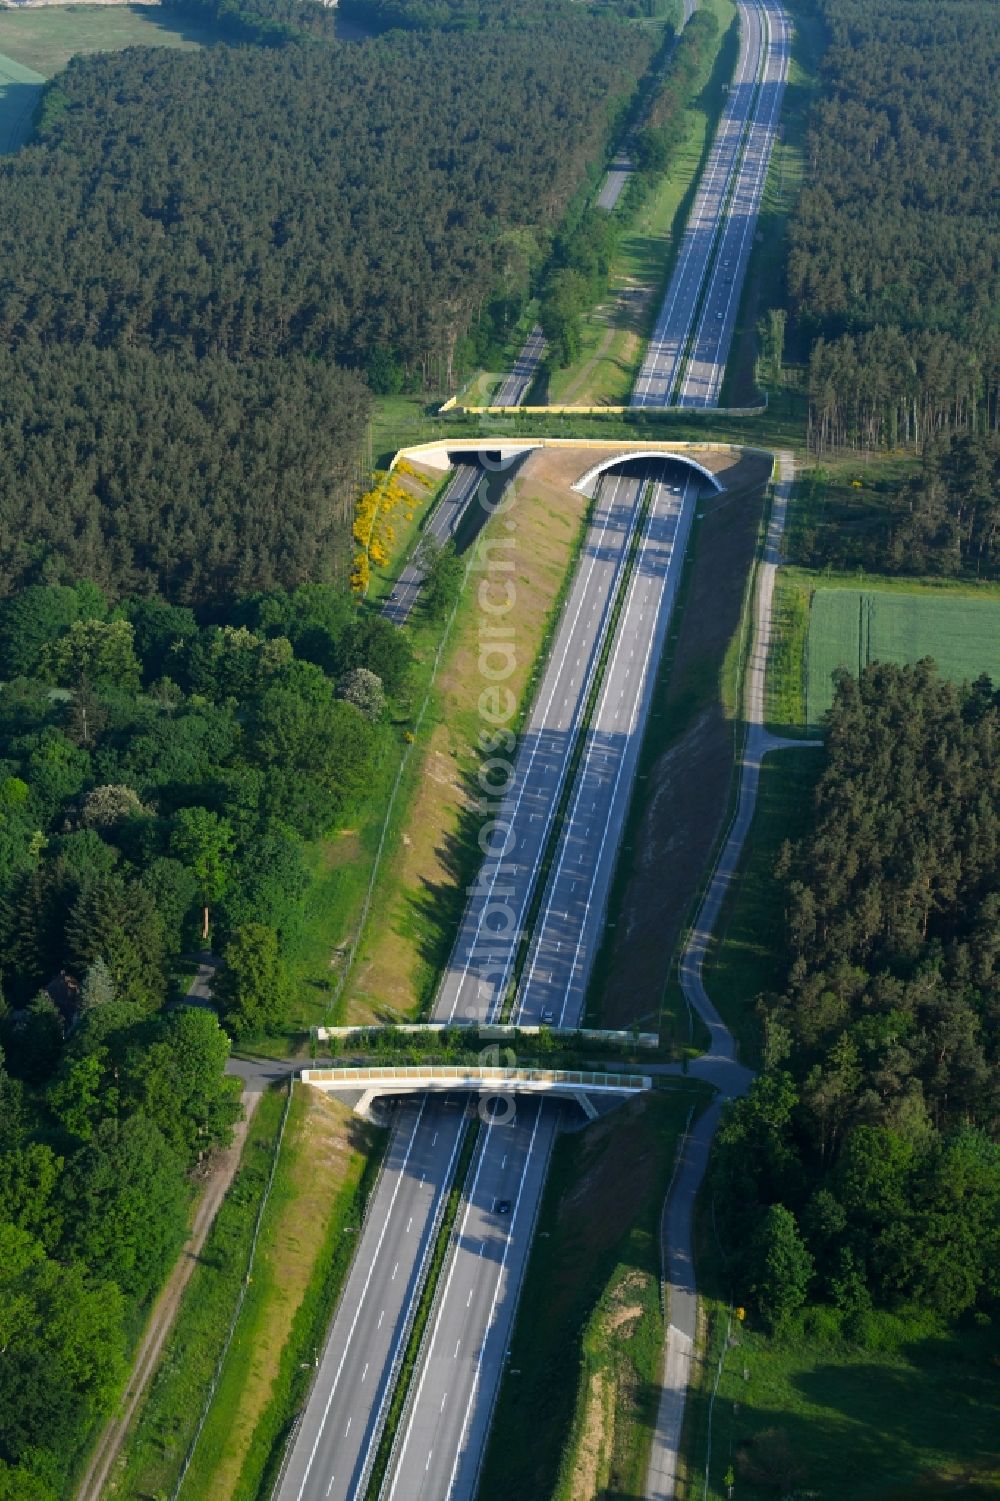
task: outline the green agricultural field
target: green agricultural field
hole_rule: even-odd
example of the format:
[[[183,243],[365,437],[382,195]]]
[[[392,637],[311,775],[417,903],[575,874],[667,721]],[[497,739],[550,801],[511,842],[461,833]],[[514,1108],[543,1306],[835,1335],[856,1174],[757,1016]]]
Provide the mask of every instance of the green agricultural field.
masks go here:
[[[218,32],[157,6],[102,6],[50,6],[29,10],[0,10],[0,79],[12,60],[46,80],[62,69],[74,55],[118,50],[133,46],[163,46],[189,50],[218,40]]]
[[[945,677],[958,681],[986,673],[1000,681],[1000,592],[980,597],[929,590],[904,591],[818,588],[813,596],[808,631],[805,670],[807,718],[811,725],[819,724],[832,702],[832,674],[839,666],[857,672],[874,659],[903,665],[933,656]]]
[[[30,129],[38,97],[45,80],[43,76],[11,57],[0,55],[0,154],[14,151],[21,144]],[[6,17],[0,13],[0,30]]]

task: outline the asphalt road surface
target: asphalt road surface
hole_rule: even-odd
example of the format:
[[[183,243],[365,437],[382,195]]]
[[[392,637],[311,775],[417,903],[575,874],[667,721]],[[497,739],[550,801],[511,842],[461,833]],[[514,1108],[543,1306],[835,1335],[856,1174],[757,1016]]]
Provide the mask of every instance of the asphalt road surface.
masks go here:
[[[616,156],[610,167],[596,202],[597,206],[610,213],[615,207],[634,168],[626,148],[622,149]],[[677,38],[696,8],[695,0],[684,0],[682,17]]]
[[[462,1207],[445,1276],[424,1343],[419,1372],[399,1433],[399,1440],[381,1497],[389,1501],[441,1501],[450,1496],[472,1496],[488,1431],[494,1397],[505,1358],[516,1294],[522,1278],[558,1118],[557,1106],[532,1099],[519,1101],[515,1118],[485,1128],[473,1165],[473,1176]]]
[[[633,169],[633,164],[625,151],[620,151],[612,162],[597,200],[597,206],[610,213],[614,208]]]
[[[452,478],[430,517],[424,534],[440,546],[453,538],[466,510],[484,477],[484,471],[476,460],[467,461],[459,459]],[[427,572],[422,565],[419,548],[399,576],[396,584],[382,608],[382,615],[396,625],[402,625],[409,616],[417,600]]]
[[[789,64],[791,38],[787,18],[775,0],[762,0],[766,46],[764,71],[718,246],[704,290],[701,312],[675,399],[678,405],[709,407],[717,404],[734,333],[741,292],[753,244],[771,153],[776,137]]]
[[[512,1114],[484,1131],[383,1493],[395,1497],[472,1498],[558,1116],[552,1103],[511,1104]],[[404,1108],[317,1375],[278,1493],[282,1501],[360,1496],[381,1428],[392,1380],[460,1137],[459,1113],[430,1102]],[[638,520],[644,478],[620,475],[603,481],[582,558],[519,752],[513,782],[494,809],[503,850],[486,861],[473,892],[435,1011],[437,1020],[484,1020],[501,1002],[602,644],[614,596]],[[594,813],[592,796],[604,797],[605,819],[624,818],[648,697],[649,676],[661,648],[674,588],[671,562],[682,560],[692,495],[686,485],[679,500],[665,472],[656,485],[635,579],[616,637],[608,680],[557,856],[534,951],[546,977],[537,1000],[530,986],[518,999],[526,1017],[555,1009],[561,968],[567,985],[557,1013],[571,1020],[585,989],[586,930],[605,902],[621,825],[594,841],[576,819]],[[745,15],[738,74],[715,168],[711,157],[698,195],[714,191],[717,220],[728,197],[720,180],[732,177],[763,51],[763,9],[756,3]],[[682,244],[675,282],[687,258],[700,257],[699,289],[704,281],[715,236],[703,217]],[[680,353],[688,341],[698,299],[687,300],[687,326],[680,301],[668,311]],[[573,871],[589,885],[575,933],[564,886]],[[394,604],[405,620],[420,581],[401,578]],[[656,381],[666,382],[654,360],[645,399],[655,405]],[[450,509],[459,515],[470,498],[459,489]]]
[[[509,790],[497,780],[497,796],[487,799],[481,841],[486,858],[478,874],[434,1008],[434,1020],[466,1024],[489,1019],[502,1000],[511,973],[520,931],[526,918],[539,867],[568,770],[570,750],[578,733],[588,691],[596,670],[615,595],[638,520],[642,481],[638,474],[618,474],[602,479],[580,559],[534,704],[519,743]],[[506,573],[499,570],[495,578],[483,577],[494,601],[504,599]],[[501,641],[491,670],[502,671],[504,660]],[[510,649],[516,651],[517,625],[510,624]]]
[[[716,237],[724,217],[727,200],[739,160],[744,134],[752,113],[765,51],[763,9],[758,0],[742,0],[739,6],[741,24],[739,53],[735,75],[714,141],[701,178],[670,282],[632,395],[633,407],[661,407],[670,405],[683,362]]]
[[[496,406],[514,407],[522,404],[534,379],[547,347],[541,326],[534,324],[511,370],[490,404]]]

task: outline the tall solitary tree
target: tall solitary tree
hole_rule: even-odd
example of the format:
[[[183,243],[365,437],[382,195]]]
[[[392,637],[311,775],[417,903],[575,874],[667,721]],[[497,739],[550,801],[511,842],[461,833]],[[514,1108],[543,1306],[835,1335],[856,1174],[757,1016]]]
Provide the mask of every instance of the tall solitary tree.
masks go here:
[[[234,833],[230,823],[209,810],[199,807],[183,808],[177,813],[171,838],[171,852],[192,870],[198,882],[199,895],[203,908],[203,941],[208,942],[210,926],[210,907],[222,897],[228,884],[231,858],[235,847]]]

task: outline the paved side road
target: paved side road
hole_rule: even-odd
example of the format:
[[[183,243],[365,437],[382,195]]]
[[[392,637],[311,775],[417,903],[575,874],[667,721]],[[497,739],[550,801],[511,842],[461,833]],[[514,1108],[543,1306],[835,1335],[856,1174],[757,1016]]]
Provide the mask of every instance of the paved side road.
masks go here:
[[[726,1100],[747,1092],[753,1075],[737,1061],[735,1043],[703,985],[703,964],[727,889],[737,870],[755,809],[761,764],[766,754],[785,747],[822,746],[822,741],[792,741],[771,735],[765,728],[765,687],[767,662],[772,640],[772,600],[787,506],[794,475],[793,457],[785,451],[778,456],[779,474],[755,594],[753,634],[744,695],[747,736],[741,766],[737,810],[680,962],[680,979],[686,998],[708,1027],[712,1039],[707,1053],[690,1064],[689,1074],[707,1079],[719,1089],[719,1097],[698,1120],[686,1140],[664,1216],[663,1235],[667,1292],[668,1320],[660,1401],[646,1485],[647,1501],[671,1501],[675,1494],[681,1432],[696,1332],[697,1297],[693,1253],[694,1209],[718,1122]]]
[[[459,460],[456,464],[454,474],[428,520],[425,535],[439,546],[453,539],[460,523],[484,476],[484,471],[474,457],[468,461]],[[417,600],[426,575],[419,548],[401,572],[391,593],[382,608],[382,616],[398,626],[403,625],[408,618]]]

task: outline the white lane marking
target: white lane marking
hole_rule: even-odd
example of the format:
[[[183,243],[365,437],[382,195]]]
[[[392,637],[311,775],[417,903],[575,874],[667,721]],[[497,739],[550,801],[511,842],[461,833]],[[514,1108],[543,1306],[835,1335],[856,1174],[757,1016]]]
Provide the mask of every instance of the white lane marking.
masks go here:
[[[346,1424],[344,1436],[346,1437],[350,1430],[353,1419],[352,1417],[349,1417]]]
[[[473,1295],[473,1289],[470,1288],[467,1301],[467,1307],[471,1306],[471,1303]]]
[[[421,1102],[404,1158],[370,1264],[338,1367],[332,1382],[309,1457],[297,1495],[297,1501],[303,1496],[344,1365],[351,1349],[355,1330],[362,1311],[384,1238],[388,1229],[394,1204],[405,1174],[405,1169],[411,1154],[426,1102],[426,1096]]]
[[[461,1343],[461,1337],[456,1342],[453,1359],[457,1358],[459,1350]]]
[[[573,845],[585,785],[590,775],[591,763],[599,758],[607,766],[609,753],[603,750],[600,742],[617,662],[633,632],[629,629],[638,579],[648,548],[660,546],[653,535],[658,509],[666,491],[658,480],[643,532],[635,571],[619,624],[604,683],[585,748],[576,791],[562,834],[558,860],[551,875],[545,902],[536,931],[527,978],[523,983],[515,1019],[519,1020],[523,1012],[550,924],[554,921],[554,908],[565,863]],[[618,759],[618,768],[609,799],[608,812],[596,859],[592,864],[590,886],[578,929],[578,940],[557,1023],[562,1026],[588,924],[588,919],[623,767],[629,759],[629,749],[624,747]],[[650,654],[657,639],[662,643],[672,610],[672,597],[670,607],[647,637],[644,663],[638,675],[636,703],[641,706]],[[682,493],[681,512],[690,492],[695,493],[694,479],[686,479]],[[669,544],[669,560],[679,555],[673,537]],[[664,593],[670,576],[669,568],[663,580]],[[584,830],[584,839],[590,835],[589,823]]]
[[[602,869],[603,860],[620,783],[626,767],[634,756],[638,755],[638,744],[633,740],[621,753],[608,804],[608,815],[597,852],[591,867],[590,886],[579,926],[577,943],[559,1017],[559,1026],[563,1025],[566,1011],[583,944],[589,928],[588,918]],[[669,573],[664,578],[663,595],[654,628],[647,637],[644,661],[638,675],[634,708],[639,723],[643,720],[642,703],[651,691],[652,684],[649,669],[654,646],[659,653],[666,634],[677,589],[670,593],[667,588]],[[616,655],[624,640],[631,603],[629,599],[622,615],[622,626],[618,640],[612,653],[608,683],[613,676]],[[693,499],[696,488],[692,480],[686,480],[682,496],[682,512],[690,491]],[[650,535],[656,508],[655,502],[650,513],[641,549],[645,547]],[[605,705],[601,703],[594,718],[595,727],[600,725]],[[683,558],[683,549],[678,551],[672,539],[669,556]],[[567,848],[575,812],[573,808],[567,824]],[[541,939],[548,917],[545,913],[539,933]],[[553,882],[553,892],[559,880],[559,866]],[[630,791],[630,782],[625,789]],[[595,728],[595,736],[600,732]],[[686,547],[686,535],[683,540]]]
[[[774,140],[774,128],[781,106],[785,84],[786,42],[784,13],[779,9],[777,46],[772,46],[771,18],[765,5],[759,6],[764,45],[756,107],[748,114],[742,138],[746,143],[734,189],[730,214],[723,230],[717,255],[678,400],[681,405],[687,400],[693,380],[705,369],[704,390],[693,394],[689,406],[710,406],[724,371],[723,346],[732,342],[730,319],[736,294],[741,291],[746,269],[747,242],[755,229]],[[723,270],[724,250],[726,261],[734,261],[736,269],[724,291],[725,307],[715,329],[709,325],[709,307],[716,299],[716,285]],[[726,240],[739,238],[738,247],[726,249]],[[770,93],[770,108],[764,120],[765,94]],[[777,77],[769,76],[776,62]]]
[[[523,777],[519,763],[515,765],[515,776],[519,785],[513,807],[508,811],[506,798],[497,816],[513,827],[530,779],[530,774],[544,737],[541,732],[556,696],[568,653],[576,635],[577,623],[587,599],[587,593],[611,519],[614,501],[621,483],[627,483],[628,476],[616,475],[611,498],[596,545],[590,547],[586,576],[580,575],[574,590],[578,597],[572,622],[562,620],[557,640],[565,634],[565,642],[558,662],[550,662],[544,681],[552,680],[545,705],[532,713],[527,732],[540,720]],[[615,561],[605,599],[598,617],[595,641],[603,639],[621,571],[625,566],[638,517],[640,492],[635,503],[627,510],[628,524],[619,554]],[[457,982],[454,998],[448,1020],[453,1020],[473,961],[472,954],[482,935],[484,917],[500,874],[501,861],[496,861],[471,943],[465,945],[466,957]],[[551,824],[568,767],[567,761],[562,764],[548,800],[545,829]],[[592,651],[589,671],[585,674],[574,722],[578,719],[586,699],[588,686],[596,670],[599,653]],[[496,980],[495,1001],[488,1014],[492,1014],[503,994],[514,953],[505,962],[505,973]],[[523,913],[533,882],[529,881],[521,898],[519,920]]]
[[[361,1380],[362,1384],[365,1380],[369,1369],[369,1364],[367,1361],[362,1372]]]
[[[706,272],[705,258],[691,262],[697,248],[700,253],[704,226],[717,222],[735,168],[751,102],[747,99],[745,115],[737,117],[742,101],[738,94],[749,76],[756,80],[760,71],[763,49],[761,28],[747,25],[741,29],[739,62],[726,109],[723,113],[713,144],[708,171],[699,186],[682,242],[681,259],[654,327],[643,368],[633,393],[632,405],[646,405],[653,379],[664,380],[664,406],[669,398],[677,373],[677,365],[691,331],[695,298],[687,315],[686,326],[677,340],[677,351],[668,353],[670,362],[662,372],[660,366],[664,351],[660,348],[666,341],[678,296],[697,277],[696,291],[703,283]],[[724,168],[724,182],[716,202],[712,205],[712,193],[719,171]],[[741,20],[760,22],[755,10],[741,15]],[[746,67],[755,48],[753,69]]]
[[[377,1329],[380,1329],[383,1321],[384,1317],[385,1310],[383,1309],[380,1313],[377,1325]]]
[[[327,1488],[326,1492],[326,1496],[330,1495],[334,1482],[336,1476],[331,1475]]]
[[[485,1327],[485,1333],[480,1347],[452,1470],[445,1499],[451,1495],[465,1446],[466,1433],[473,1404],[480,1380],[483,1360],[490,1333],[493,1327],[496,1307],[504,1277],[508,1253],[510,1248],[531,1161],[531,1156],[542,1112],[540,1105],[534,1119],[531,1136],[523,1164],[522,1176],[518,1188],[510,1223],[510,1228],[497,1274],[494,1293]]]
[[[431,1365],[435,1347],[442,1325],[442,1311],[446,1306],[453,1276],[460,1258],[455,1254],[451,1259],[441,1298],[422,1365],[407,1425],[399,1451],[397,1466],[388,1489],[386,1501],[391,1501],[403,1471],[405,1456],[413,1429],[415,1415],[418,1410],[427,1372]],[[475,1170],[456,1239],[458,1244],[464,1243],[469,1219],[475,1202],[475,1197],[494,1124],[492,1118],[487,1124],[478,1151]]]
[[[409,1233],[411,1229],[413,1221],[412,1215],[408,1220],[405,1233]]]
[[[399,1262],[397,1261],[394,1266],[391,1278],[391,1280],[395,1280],[396,1275],[398,1271],[399,1266]]]
[[[371,1428],[371,1435],[362,1465],[362,1472],[367,1471],[373,1448],[382,1435],[382,1416],[394,1390],[390,1382],[386,1382],[379,1405],[375,1420]],[[446,1185],[450,1183],[455,1162],[464,1134],[460,1129],[455,1129],[452,1149],[446,1169],[441,1181],[439,1192],[444,1193]],[[392,1369],[399,1355],[403,1339],[408,1332],[405,1321],[398,1331],[394,1347],[389,1353],[386,1369]],[[431,1201],[433,1205],[434,1199],[433,1192]]]

